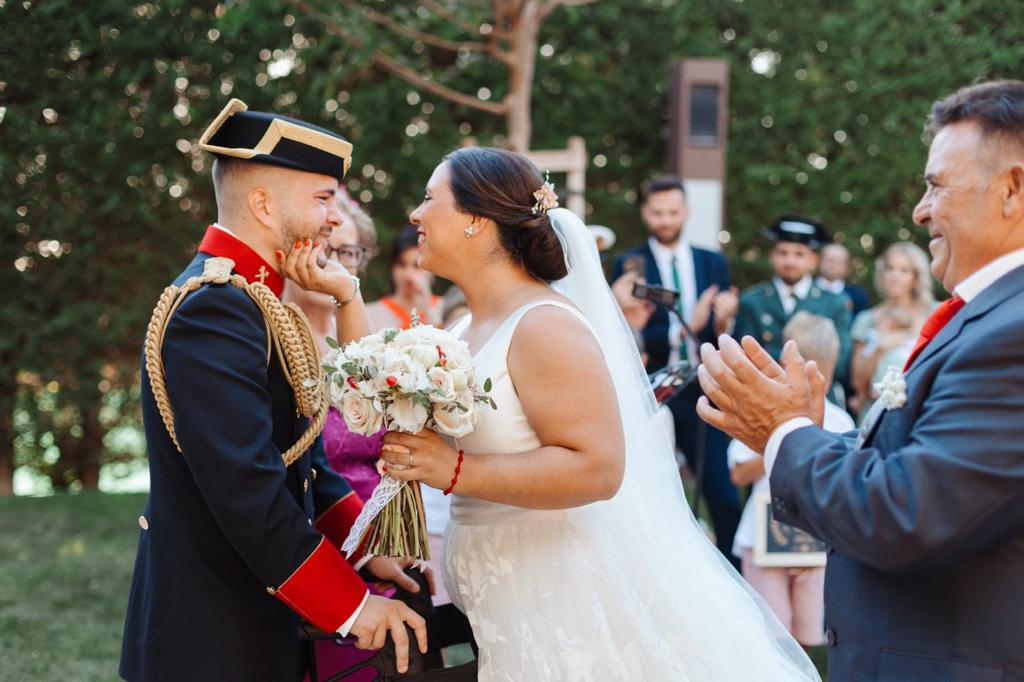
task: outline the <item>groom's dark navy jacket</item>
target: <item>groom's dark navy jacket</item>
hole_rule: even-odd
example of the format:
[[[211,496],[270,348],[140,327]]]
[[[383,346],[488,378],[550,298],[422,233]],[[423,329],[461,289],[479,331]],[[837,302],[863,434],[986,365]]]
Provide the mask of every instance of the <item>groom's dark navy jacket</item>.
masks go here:
[[[1024,680],[1024,266],[1003,275],[968,303],[927,345],[906,373],[907,399],[903,407],[887,410],[861,448],[855,449],[854,433],[839,436],[808,426],[784,438],[770,478],[774,515],[784,522],[806,529],[830,544],[825,591],[827,638],[830,645],[829,678],[832,682],[988,682]]]
[[[325,629],[336,629],[355,611],[367,590],[337,549],[362,505],[346,482],[329,468],[320,443],[286,470],[280,454],[294,443],[307,425],[297,412],[293,393],[269,342],[261,313],[244,291],[229,284],[207,285],[189,295],[170,321],[163,344],[166,382],[182,452],[177,451],[161,420],[143,363],[141,396],[152,489],[140,525],[139,544],[125,627],[120,673],[127,680],[203,681],[207,680],[296,681],[303,678],[307,659],[298,638],[298,612]],[[232,257],[237,271],[250,281],[263,280],[279,296],[283,282],[255,252],[228,234],[211,227],[196,257],[175,283],[202,273],[204,262],[212,255]]]

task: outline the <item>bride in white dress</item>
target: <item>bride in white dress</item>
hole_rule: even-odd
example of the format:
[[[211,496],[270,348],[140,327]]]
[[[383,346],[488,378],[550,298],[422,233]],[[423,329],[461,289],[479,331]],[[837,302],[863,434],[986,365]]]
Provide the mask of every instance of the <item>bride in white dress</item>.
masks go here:
[[[818,680],[808,657],[701,532],[687,506],[665,430],[655,415],[656,406],[632,338],[604,280],[594,241],[577,216],[563,209],[546,210],[534,195],[544,180],[527,158],[502,150],[466,147],[448,156],[431,175],[424,201],[410,217],[421,231],[421,266],[461,286],[472,313],[453,329],[470,345],[479,379],[490,378],[497,410],[481,409],[477,431],[455,444],[431,432],[387,435],[384,456],[392,476],[446,490],[455,483],[444,557],[446,589],[469,618],[479,647],[479,679],[485,682],[521,680],[684,682]],[[460,447],[465,459],[456,477]]]

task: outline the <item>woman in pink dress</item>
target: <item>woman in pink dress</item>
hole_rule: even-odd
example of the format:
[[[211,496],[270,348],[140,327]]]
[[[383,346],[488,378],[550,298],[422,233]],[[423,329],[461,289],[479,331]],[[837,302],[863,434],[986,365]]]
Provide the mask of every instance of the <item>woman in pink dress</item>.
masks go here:
[[[329,464],[335,471],[344,476],[360,499],[367,500],[380,479],[376,466],[384,432],[371,436],[351,434],[337,409],[331,407],[323,431],[323,445]],[[327,260],[325,267],[344,267],[350,274],[361,276],[365,274],[367,264],[377,252],[377,235],[371,218],[342,189],[337,200],[344,222],[333,230],[322,249]],[[298,304],[305,314],[322,353],[328,349],[326,337],[337,338],[335,307],[327,295],[304,290],[288,281],[283,297],[284,301]],[[320,676],[336,674],[373,656],[377,652],[358,650],[350,646],[341,646],[331,641],[317,642],[317,669]],[[376,677],[373,669],[364,669],[345,679],[354,682],[369,682]],[[381,591],[372,582],[368,587],[372,593],[392,596],[394,589]]]

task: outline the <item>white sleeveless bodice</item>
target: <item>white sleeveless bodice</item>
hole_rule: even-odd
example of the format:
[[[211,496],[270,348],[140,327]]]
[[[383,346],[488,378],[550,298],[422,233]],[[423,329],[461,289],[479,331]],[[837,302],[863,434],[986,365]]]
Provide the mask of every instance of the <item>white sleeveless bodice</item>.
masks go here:
[[[742,583],[689,516],[689,525],[653,537],[648,529],[630,524],[630,510],[607,500],[565,510],[531,510],[454,495],[444,546],[444,581],[454,604],[468,616],[479,650],[477,679],[481,682],[569,682],[587,680],[606,682],[697,682],[725,680],[788,682],[817,677],[799,674],[780,653],[763,625],[766,611],[741,587]],[[594,330],[579,311],[563,302],[544,300],[525,305],[506,319],[473,357],[479,384],[490,378],[497,411],[482,407],[477,430],[458,444],[469,454],[525,453],[542,445],[525,416],[507,367],[508,350],[516,327],[525,314],[540,305],[553,305],[570,311]],[[471,323],[466,318],[452,330],[460,338]],[[676,560],[667,564],[659,554],[670,548]],[[651,456],[650,452],[632,452],[625,456]]]
[[[466,454],[501,454],[526,452],[539,448],[542,444],[528,422],[507,367],[507,357],[514,332],[523,316],[534,308],[549,305],[568,310],[590,327],[584,317],[572,306],[556,300],[542,300],[528,303],[511,314],[474,355],[477,383],[482,387],[488,378],[493,382],[490,394],[497,406],[497,410],[481,404],[476,407],[480,412],[477,430],[457,442]],[[456,495],[452,495],[451,516],[453,522],[468,524],[525,523],[564,516],[565,510],[532,510]],[[468,315],[451,329],[461,339],[472,322]]]

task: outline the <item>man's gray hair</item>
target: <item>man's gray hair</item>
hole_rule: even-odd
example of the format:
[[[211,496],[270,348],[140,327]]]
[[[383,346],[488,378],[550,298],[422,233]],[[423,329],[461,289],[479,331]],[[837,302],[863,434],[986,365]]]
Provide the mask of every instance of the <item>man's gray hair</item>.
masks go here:
[[[986,137],[995,137],[1015,143],[1024,149],[1024,81],[1014,80],[999,80],[984,82],[962,88],[955,93],[935,102],[932,107],[925,129],[926,137],[930,139],[943,127],[963,121],[975,122],[982,130]]]
[[[840,346],[839,336],[834,323],[830,319],[804,311],[800,311],[793,316],[783,329],[784,340],[791,340],[795,342],[801,355],[808,361],[812,360],[816,362],[822,370],[834,370],[838,358]]]

